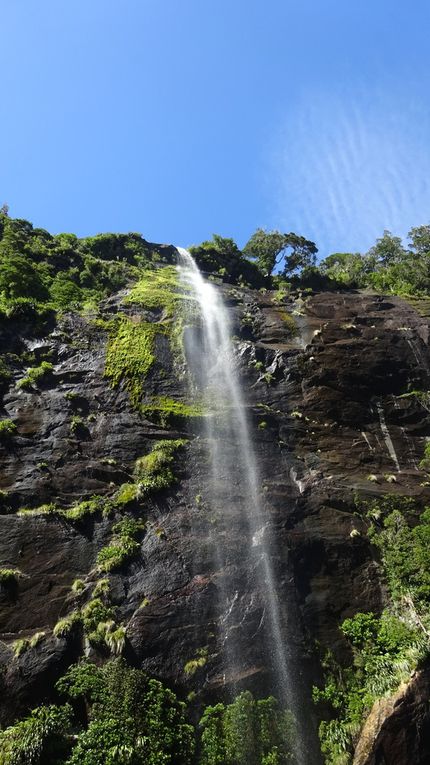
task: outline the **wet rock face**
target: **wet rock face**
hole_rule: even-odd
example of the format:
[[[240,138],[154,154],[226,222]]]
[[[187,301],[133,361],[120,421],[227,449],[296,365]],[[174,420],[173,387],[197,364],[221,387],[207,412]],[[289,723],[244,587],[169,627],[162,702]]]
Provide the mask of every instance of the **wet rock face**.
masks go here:
[[[18,425],[18,436],[0,448],[0,488],[7,493],[0,519],[0,565],[19,569],[24,576],[13,589],[0,589],[1,660],[4,666],[0,719],[4,723],[51,696],[54,681],[79,654],[93,652],[74,631],[66,638],[52,637],[55,622],[77,606],[70,589],[74,579],[93,580],[97,551],[110,540],[112,520],[96,514],[75,524],[55,516],[16,516],[18,508],[53,502],[63,507],[96,494],[111,496],[118,486],[131,480],[134,462],[161,438],[191,437],[174,466],[178,484],[146,500],[142,508],[147,524],[139,555],[109,576],[116,619],[128,628],[124,652],[129,661],[185,691],[196,690],[204,700],[244,687],[264,694],[276,685],[268,645],[264,597],[254,563],[244,542],[246,531],[236,509],[242,501],[235,486],[224,485],[225,501],[232,509],[227,523],[205,499],[211,476],[204,437],[194,421],[163,427],[133,411],[126,390],[112,389],[103,375],[107,335],[89,320],[70,316],[42,342],[52,351],[53,376],[37,390],[23,391],[11,384],[3,399],[3,417],[11,417]],[[388,493],[409,494],[424,504],[429,495],[419,465],[430,429],[430,414],[418,397],[403,394],[430,388],[429,322],[401,299],[361,294],[320,293],[310,297],[296,296],[276,305],[271,294],[223,286],[236,330],[237,362],[245,390],[260,477],[262,506],[267,525],[260,532],[269,536],[292,680],[309,709],[309,763],[319,762],[308,689],[321,674],[314,641],[346,660],[349,651],[337,625],[357,611],[381,610],[385,597],[376,560],[355,503],[356,494],[369,498]],[[186,380],[173,366],[167,348],[159,346],[157,363],[142,383],[149,395],[176,397],[186,391]],[[390,759],[388,740],[396,741],[395,727],[380,729],[377,746],[366,763],[407,763],[407,759]],[[413,691],[403,706],[402,725],[407,738],[416,728]],[[12,642],[44,631],[37,645],[13,659]],[[429,742],[420,735],[416,762],[424,762]],[[79,415],[86,425],[79,437],[71,431],[72,417]],[[294,338],[284,313],[294,314],[300,333]],[[107,302],[103,310],[108,315],[117,310],[119,297]],[[204,655],[204,661],[188,672],[185,665]],[[213,536],[222,537],[222,554],[217,553]]]

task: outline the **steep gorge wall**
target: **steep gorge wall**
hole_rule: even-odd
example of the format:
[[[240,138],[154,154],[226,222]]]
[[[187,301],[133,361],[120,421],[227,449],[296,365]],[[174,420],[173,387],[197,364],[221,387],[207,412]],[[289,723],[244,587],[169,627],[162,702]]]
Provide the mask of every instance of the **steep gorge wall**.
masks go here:
[[[43,515],[16,515],[18,509],[52,503],[64,508],[94,495],[111,496],[119,486],[130,483],[134,463],[161,439],[191,438],[174,460],[177,483],[139,503],[147,524],[137,556],[109,574],[115,620],[126,627],[124,654],[130,662],[184,691],[195,690],[203,699],[222,695],[225,684],[267,691],[271,688],[270,658],[264,652],[264,599],[242,546],[242,530],[234,515],[234,486],[224,487],[232,509],[230,524],[223,526],[204,500],[209,476],[202,439],[194,437],[193,417],[171,418],[163,425],[134,411],[125,387],[112,388],[104,375],[107,331],[91,318],[68,314],[52,333],[41,339],[3,329],[3,350],[16,353],[25,346],[39,355],[51,351],[53,375],[29,391],[15,388],[24,368],[10,384],[3,397],[3,415],[15,421],[19,433],[1,448],[0,479],[3,513],[0,517],[0,565],[19,569],[23,574],[16,587],[0,589],[0,659],[3,665],[1,719],[4,724],[51,695],[54,681],[80,654],[102,659],[107,650],[97,650],[72,629],[65,638],[52,635],[55,624],[83,601],[99,576],[95,570],[97,554],[111,540],[113,519],[98,512],[73,521],[54,512]],[[274,293],[220,285],[230,306],[237,335],[237,359],[248,398],[265,511],[268,519],[286,639],[296,673],[294,680],[305,698],[322,676],[315,641],[346,661],[350,651],[338,625],[359,610],[380,612],[387,596],[375,552],[366,536],[366,524],[357,511],[356,495],[369,498],[392,494],[412,496],[424,506],[430,493],[419,465],[430,430],[430,414],[417,396],[401,397],[409,391],[430,389],[429,321],[403,300],[359,293],[325,293],[291,296],[278,305]],[[188,402],[185,371],[175,363],[165,336],[156,339],[156,361],[142,383],[146,395]],[[422,732],[430,722],[421,714],[404,714],[402,726],[406,732],[395,762],[422,762],[428,754],[428,741]],[[216,623],[227,617],[229,629],[239,632],[244,654],[242,672],[224,677]],[[220,574],[210,542],[214,530],[223,537],[231,591],[227,614],[221,613],[217,593]],[[118,293],[100,307],[105,320],[121,309],[135,323],[161,320],[160,311],[120,305],[124,294]],[[391,710],[377,739],[381,751],[397,733]],[[35,645],[14,658],[12,642],[44,632]],[[294,315],[300,333],[294,338],[285,311]],[[383,763],[382,755],[366,753],[360,762]],[[77,578],[84,582],[84,590],[75,594],[70,589]],[[429,682],[425,671],[420,679],[422,698]],[[71,427],[75,416],[83,421],[78,430]],[[406,759],[415,745],[415,759]],[[193,673],[185,667],[194,660]]]

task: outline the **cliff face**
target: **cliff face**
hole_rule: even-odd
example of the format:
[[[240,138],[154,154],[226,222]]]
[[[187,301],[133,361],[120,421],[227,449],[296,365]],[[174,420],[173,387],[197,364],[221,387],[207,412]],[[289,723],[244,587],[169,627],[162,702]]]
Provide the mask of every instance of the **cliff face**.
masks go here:
[[[133,465],[162,439],[189,439],[176,455],[173,469],[178,482],[141,500],[146,526],[136,552],[124,565],[110,569],[110,607],[127,632],[123,652],[129,661],[178,688],[212,698],[222,695],[226,685],[268,691],[272,683],[270,660],[264,648],[264,599],[242,543],[243,531],[234,514],[235,486],[225,486],[225,495],[232,508],[231,523],[222,525],[205,500],[205,487],[211,479],[194,412],[154,418],[147,408],[143,415],[134,410],[124,383],[113,389],[105,373],[108,321],[116,316],[125,293],[119,293],[101,305],[102,322],[68,313],[52,332],[33,338],[25,326],[2,329],[3,352],[18,354],[25,348],[39,360],[50,355],[53,372],[26,390],[15,386],[26,370],[17,366],[3,396],[3,416],[15,421],[18,433],[1,445],[0,480],[2,511],[0,518],[0,564],[23,573],[14,586],[1,586],[0,597],[1,722],[5,725],[32,706],[52,697],[54,681],[82,654],[100,660],[108,649],[97,649],[77,630],[51,632],[58,621],[86,603],[86,595],[101,577],[95,561],[101,549],[110,543],[116,516],[99,510],[70,516],[55,510],[36,514],[18,514],[18,510],[52,504],[65,510],[99,494],[109,499],[121,486],[133,484]],[[423,506],[430,493],[420,463],[430,428],[430,414],[419,397],[402,394],[430,388],[429,321],[403,299],[356,293],[297,294],[278,303],[276,294],[220,285],[228,302],[238,338],[235,347],[249,409],[281,607],[282,622],[295,684],[305,700],[322,675],[315,640],[323,651],[329,647],[341,662],[349,659],[350,650],[338,627],[343,620],[359,611],[380,613],[387,595],[375,552],[355,499],[388,495],[410,496]],[[403,745],[397,741],[398,707],[388,704],[359,763],[410,763],[410,741],[414,741],[415,762],[424,762],[430,755],[424,699],[429,680],[424,669],[416,695],[411,688],[402,708]],[[168,340],[161,332],[155,338],[155,360],[142,383],[147,400],[188,401],[184,368],[172,356]],[[216,625],[224,616],[240,642],[244,669],[239,676],[232,665],[226,675],[222,666]],[[161,322],[162,312],[131,305],[120,308],[134,325]],[[225,554],[221,569],[210,542],[214,528],[222,536]],[[220,612],[219,589],[221,577],[228,580],[228,614]],[[14,658],[12,642],[37,635],[37,639]],[[309,762],[318,762],[317,744],[310,744]],[[286,312],[294,316],[299,332],[294,338]],[[310,722],[310,739],[316,741],[314,723]]]

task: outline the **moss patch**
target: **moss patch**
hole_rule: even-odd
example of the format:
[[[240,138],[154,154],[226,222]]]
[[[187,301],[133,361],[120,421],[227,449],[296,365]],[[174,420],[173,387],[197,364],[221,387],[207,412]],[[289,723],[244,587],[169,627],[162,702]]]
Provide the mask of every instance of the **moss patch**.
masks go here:
[[[155,361],[155,339],[157,335],[168,333],[165,325],[148,322],[134,322],[122,314],[119,319],[110,323],[109,330],[109,338],[106,355],[105,376],[110,380],[112,387],[118,387],[122,380],[129,393],[132,405],[138,409],[141,401],[142,391],[142,383]]]
[[[172,266],[166,266],[164,267],[145,271],[142,277],[132,288],[124,301],[125,304],[137,304],[149,309],[162,309],[166,317],[172,318],[178,312],[184,300],[193,302],[193,298],[189,293],[190,289],[181,283],[176,267]]]
[[[205,412],[202,404],[195,403],[189,404],[183,401],[162,396],[152,397],[148,403],[142,404],[141,409],[142,414],[147,417],[156,419],[161,424],[166,425],[178,420],[186,418],[195,418],[204,416]]]

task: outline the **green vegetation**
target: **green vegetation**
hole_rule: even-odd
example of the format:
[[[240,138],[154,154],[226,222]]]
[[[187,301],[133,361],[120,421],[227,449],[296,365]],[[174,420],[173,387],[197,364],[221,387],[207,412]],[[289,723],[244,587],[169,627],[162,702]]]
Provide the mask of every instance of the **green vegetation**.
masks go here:
[[[178,480],[172,469],[176,452],[188,442],[183,439],[161,440],[156,442],[148,454],[136,460],[134,471],[134,483],[123,484],[116,493],[112,501],[116,507],[122,508],[146,498],[173,485]]]
[[[106,497],[95,495],[88,499],[75,504],[68,508],[61,508],[53,503],[46,504],[33,508],[21,508],[17,514],[21,516],[33,516],[53,514],[71,521],[79,521],[89,516],[99,512],[107,517],[114,509],[114,503]]]
[[[16,434],[17,430],[16,424],[10,419],[4,419],[0,421],[0,443],[6,443],[10,441],[12,437]]]
[[[35,633],[31,638],[21,638],[16,640],[12,643],[15,658],[19,658],[22,654],[30,648],[35,648],[41,641],[44,638],[46,633],[44,631],[40,631]]]
[[[95,586],[91,597],[82,607],[74,610],[58,621],[53,630],[54,637],[66,639],[73,629],[80,629],[92,645],[99,648],[106,646],[112,655],[120,654],[124,648],[126,636],[126,628],[115,621],[115,609],[109,601],[109,580],[102,580],[108,586]],[[77,580],[72,587],[72,592],[78,601],[89,589],[82,580]]]
[[[240,251],[233,239],[214,234],[211,240],[203,242],[199,245],[190,247],[189,250],[202,270],[218,274],[225,280],[231,283],[236,283],[242,286],[247,285],[258,288],[266,286],[264,277],[257,265],[249,260],[245,253]]]
[[[329,653],[324,662],[326,683],[323,689],[314,689],[314,699],[330,704],[335,719],[320,724],[321,742],[327,765],[345,765],[352,761],[353,743],[374,701],[384,695],[392,693],[430,653],[430,507],[419,515],[412,499],[393,496],[368,504],[369,535],[373,543],[379,550],[391,602],[380,616],[370,613],[359,613],[343,622],[340,628],[352,647],[353,663],[348,667],[340,667]]]
[[[298,332],[298,328],[296,323],[294,319],[290,314],[283,310],[280,315],[283,321],[286,332],[289,337],[293,337],[297,336]]]
[[[203,668],[207,663],[208,649],[205,647],[197,650],[196,657],[190,660],[185,664],[184,669],[185,674],[189,676],[193,676],[199,668]]]
[[[34,228],[28,221],[10,218],[3,210],[0,214],[0,312],[7,318],[46,322],[55,310],[78,310],[87,305],[97,306],[100,300],[137,279],[142,268],[151,264],[155,256],[140,234],[105,234],[79,239],[72,234],[61,234],[53,236],[43,229]]]
[[[111,543],[107,546],[102,548],[98,554],[97,559],[97,563],[98,569],[102,572],[107,572],[119,568],[136,555],[140,548],[140,544],[137,539],[145,529],[145,522],[134,519],[130,517],[126,517],[114,524],[113,529],[113,537]]]
[[[196,402],[188,403],[181,400],[162,396],[156,396],[141,405],[140,410],[143,416],[153,417],[155,415],[157,420],[161,425],[166,426],[175,422],[179,422],[186,418],[199,418],[205,416],[205,411],[204,406]]]
[[[53,368],[53,364],[43,360],[40,366],[27,369],[27,375],[17,382],[17,387],[26,390],[31,390],[35,386],[37,386],[40,382],[48,380],[52,374]]]
[[[110,765],[129,762],[138,765],[190,765],[194,751],[194,730],[187,722],[185,704],[177,700],[176,696],[159,682],[148,678],[142,671],[127,667],[123,662],[115,660],[100,668],[84,663],[73,666],[57,685],[59,691],[72,700],[83,700],[89,711],[88,727],[79,733],[68,765],[95,765],[103,763]]]
[[[201,765],[294,765],[295,760],[293,754],[294,726],[291,714],[280,708],[273,697],[257,700],[248,692],[241,693],[230,705],[219,704],[204,708],[197,731],[189,721],[191,710],[158,680],[149,678],[143,671],[127,666],[123,659],[115,658],[101,666],[85,661],[72,665],[56,685],[56,690],[65,703],[57,706],[41,706],[33,710],[29,716],[0,732],[0,765],[140,765],[191,765],[197,761]],[[188,700],[191,705],[195,697],[193,692]]]
[[[112,386],[117,388],[122,381],[129,393],[131,402],[135,408],[139,408],[142,400],[144,380],[155,361],[155,340],[157,335],[167,335],[167,329],[164,324],[141,321],[136,323],[125,316],[120,316],[118,320],[114,320],[110,323],[109,336],[106,357],[105,376],[109,378]]]
[[[250,692],[242,692],[231,705],[219,704],[207,707],[200,720],[199,727],[201,731],[201,753],[199,765],[286,765],[295,762],[293,754],[294,736],[294,723],[290,713],[279,708],[276,699],[272,697],[256,701]]]
[[[74,626],[81,622],[81,617],[80,612],[76,611],[72,611],[71,613],[64,617],[59,620],[54,627],[53,632],[54,636],[58,638],[63,638],[67,637],[72,630]]]
[[[244,247],[244,254],[255,261],[263,274],[269,276],[276,266],[281,266],[283,274],[289,274],[301,269],[314,266],[318,249],[314,243],[292,232],[285,234],[276,230],[267,232],[259,227]]]
[[[5,568],[0,568],[0,585],[10,586],[17,583],[22,576],[20,569]]]
[[[73,415],[71,419],[70,427],[70,431],[72,435],[79,439],[85,438],[88,436],[89,432],[88,428],[83,419],[80,415]]]
[[[174,440],[161,440],[156,442],[150,453],[138,459],[135,464],[135,476],[139,489],[139,496],[143,498],[162,490],[168,488],[175,483],[177,479],[171,467],[174,462],[175,456],[178,450],[186,445],[187,441],[183,439],[176,439]]]
[[[188,294],[189,290],[184,287],[179,281],[177,268],[173,266],[163,266],[165,267],[145,271],[140,279],[131,289],[128,295],[124,300],[124,304],[137,304],[149,309],[160,309],[163,311],[165,318],[173,318],[178,312],[182,305],[184,300],[191,301],[195,300]]]
[[[408,235],[409,245],[405,246],[400,238],[395,236],[386,230],[367,253],[336,253],[328,257],[319,264],[319,276],[327,280],[326,286],[341,286],[346,288],[371,287],[379,292],[408,296],[427,296],[430,290],[430,278],[428,268],[430,252],[430,224],[410,229]]]
[[[72,708],[68,703],[61,706],[41,706],[33,710],[27,718],[0,732],[0,765],[55,765],[64,762],[70,748],[71,738]]]

